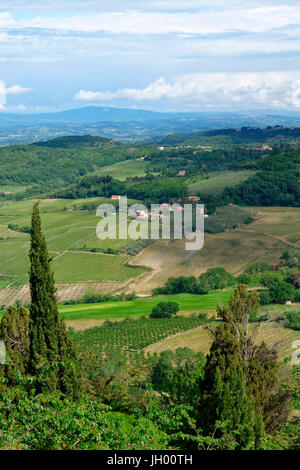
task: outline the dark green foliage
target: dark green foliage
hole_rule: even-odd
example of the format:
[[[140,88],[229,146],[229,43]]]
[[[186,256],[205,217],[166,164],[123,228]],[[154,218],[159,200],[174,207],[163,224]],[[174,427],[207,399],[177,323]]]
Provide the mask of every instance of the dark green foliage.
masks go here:
[[[110,411],[108,407],[86,397],[79,403],[75,403],[56,395],[45,394],[34,397],[17,389],[13,389],[5,396],[0,396],[0,448],[8,450],[138,450],[161,450],[167,447],[167,435],[147,418]]]
[[[175,302],[159,302],[155,307],[154,306],[150,315],[150,318],[170,318],[174,315],[179,311],[179,304]]]
[[[107,294],[102,294],[90,292],[91,293],[86,293],[83,297],[75,299],[71,299],[67,300],[62,303],[64,305],[87,304],[92,303],[101,303],[115,301],[129,301],[135,299],[135,294],[133,293],[126,293],[128,294],[123,293],[115,295]]]
[[[299,175],[297,171],[275,172],[269,172],[265,171],[257,174],[234,188],[226,188],[221,197],[223,200],[237,204],[253,206],[300,206],[300,194]]]
[[[152,374],[152,382],[155,389],[165,393],[164,396],[164,402],[174,405],[182,405],[189,404],[195,407],[199,406],[199,401],[201,397],[199,393],[199,381],[203,376],[205,361],[205,356],[201,353],[195,353],[186,347],[176,349],[175,353],[171,351],[163,351],[160,355],[158,361],[154,364]]]
[[[226,287],[229,287],[235,284],[235,279],[233,275],[227,271],[222,267],[217,267],[215,268],[211,268],[206,271],[206,273],[201,274],[199,278],[199,284],[202,289],[207,291],[211,290],[215,290],[222,289]]]
[[[31,301],[30,314],[31,318],[30,329],[30,370],[33,376],[40,377],[37,387],[37,391],[59,391],[68,396],[76,398],[79,394],[81,385],[76,360],[76,353],[70,337],[66,330],[63,320],[59,321],[55,295],[54,278],[50,268],[50,263],[45,238],[42,232],[38,204],[34,204],[31,231],[31,246],[29,255],[31,264],[29,280],[31,295]]]
[[[109,197],[114,194],[126,194],[125,183],[114,179],[110,176],[105,176],[89,175],[91,176],[86,176],[79,181],[79,183],[71,185],[66,189],[61,190],[54,193],[54,197],[57,197],[71,199],[90,197]]]
[[[153,295],[168,294],[188,293],[197,294],[205,294],[209,291],[200,286],[195,276],[191,276],[187,277],[183,276],[177,277],[169,277],[164,287],[157,288],[153,290]]]
[[[268,305],[272,303],[271,297],[268,290],[261,290],[263,291],[259,291],[260,304],[264,306],[264,305]]]
[[[248,285],[251,283],[251,275],[247,274],[240,274],[237,278],[238,283]]]
[[[100,148],[105,147],[111,145],[112,141],[110,139],[106,138],[88,135],[80,136],[68,136],[58,137],[54,139],[49,140],[36,143],[34,144],[39,147],[59,149],[62,148],[68,148],[70,149],[83,147],[83,148],[88,146]],[[116,145],[118,145],[118,142],[112,142]]]
[[[30,315],[28,310],[23,307],[16,307],[12,306],[7,308],[0,323],[0,340],[3,340],[6,348],[6,364],[0,365],[0,375],[6,379],[6,385],[11,386],[18,384],[18,373],[23,375],[27,372],[30,358],[30,342],[29,333]]]
[[[205,294],[212,290],[223,289],[223,288],[233,286],[236,282],[234,276],[222,267],[218,267],[214,268],[211,268],[199,276],[199,280],[194,276],[184,277],[186,276],[170,277],[165,284],[164,287],[160,287],[153,290],[153,295],[186,293],[197,294]]]
[[[268,288],[268,298],[265,295],[264,304],[269,297],[270,303],[283,303],[289,300],[294,300],[296,293],[296,291],[293,285],[279,278],[275,275],[267,275],[260,280],[263,286]]]
[[[188,195],[188,191],[186,183],[180,178],[169,178],[164,177],[160,178],[155,178],[155,181],[145,179],[139,183],[126,183],[126,193],[128,197],[145,201],[147,203],[165,203],[175,201],[182,199]]]
[[[300,197],[299,170],[298,166],[300,159],[300,155],[299,150],[291,151],[288,150],[282,153],[276,151],[266,158],[259,157],[255,160],[250,161],[241,167],[261,170],[253,176],[252,176],[242,183],[233,187],[226,187],[220,195],[206,194],[200,195],[209,213],[213,213],[217,208],[226,204],[232,203],[244,206],[293,206],[298,207],[300,204]],[[217,229],[220,228],[218,223]]]

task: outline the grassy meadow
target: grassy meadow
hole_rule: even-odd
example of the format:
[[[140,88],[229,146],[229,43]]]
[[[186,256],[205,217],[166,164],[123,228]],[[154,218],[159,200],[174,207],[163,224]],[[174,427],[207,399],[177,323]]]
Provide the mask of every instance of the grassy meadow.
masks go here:
[[[210,174],[208,179],[202,179],[189,185],[189,191],[192,195],[196,194],[200,192],[203,194],[217,194],[221,193],[228,186],[234,186],[245,181],[251,176],[253,176],[256,172],[249,170],[242,170],[240,171],[223,171],[211,173]]]
[[[196,313],[203,312],[213,312],[219,304],[225,305],[234,291],[232,290],[227,291],[210,293],[205,295],[187,294],[163,295],[141,298],[125,302],[121,301],[116,301],[93,304],[87,304],[65,305],[59,306],[59,312],[63,315],[66,320],[98,319],[109,319],[129,317],[148,316],[151,312],[153,307],[158,303],[162,301],[171,301],[179,303],[180,312]]]

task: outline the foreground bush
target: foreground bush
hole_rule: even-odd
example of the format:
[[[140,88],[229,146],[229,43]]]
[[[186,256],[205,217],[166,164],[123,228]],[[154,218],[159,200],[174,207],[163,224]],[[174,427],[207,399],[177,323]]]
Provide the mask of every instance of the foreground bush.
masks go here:
[[[1,394],[0,399],[0,449],[14,449],[25,450],[29,449],[42,450],[59,450],[63,449],[70,450],[76,449],[81,450],[91,449],[106,450],[145,450],[150,449],[154,450],[166,448],[166,434],[158,429],[156,425],[147,418],[128,415],[121,413],[109,411],[109,407],[88,399],[79,403],[72,402],[66,399],[62,399],[57,395],[46,394],[34,396],[17,389],[12,389],[9,394]]]

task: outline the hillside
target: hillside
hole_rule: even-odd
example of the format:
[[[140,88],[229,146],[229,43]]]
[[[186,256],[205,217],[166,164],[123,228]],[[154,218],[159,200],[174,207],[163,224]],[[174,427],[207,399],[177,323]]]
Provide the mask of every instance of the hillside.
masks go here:
[[[28,195],[41,192],[64,186],[76,181],[85,174],[92,173],[105,166],[118,162],[139,157],[145,155],[145,147],[139,146],[134,148],[114,141],[103,138],[88,136],[76,137],[62,137],[50,141],[40,142],[33,145],[4,147],[0,148],[0,164],[1,168],[0,181],[0,193],[2,185],[36,185]]]
[[[198,275],[211,267],[222,266],[231,272],[237,274],[242,272],[246,265],[254,261],[266,261],[272,264],[278,262],[282,252],[290,247],[300,247],[300,211],[296,208],[277,208],[256,207],[257,219],[250,225],[216,234],[205,234],[205,241],[203,249],[199,251],[185,251],[185,240],[180,240],[171,242],[165,241],[159,241],[145,249],[134,258],[133,262],[152,269],[152,273],[133,285],[132,289],[139,293],[150,293],[153,288],[163,284],[170,275],[174,276],[185,275]]]

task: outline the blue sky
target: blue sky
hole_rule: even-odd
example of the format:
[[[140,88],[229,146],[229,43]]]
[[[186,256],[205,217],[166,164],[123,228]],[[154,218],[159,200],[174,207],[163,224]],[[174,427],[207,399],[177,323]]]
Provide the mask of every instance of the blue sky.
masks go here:
[[[169,111],[184,111],[271,109],[300,110],[300,0],[271,1],[267,0],[138,0],[42,0],[36,1],[18,0],[0,1],[0,110],[12,112],[34,112],[53,111],[89,105],[101,105]]]

